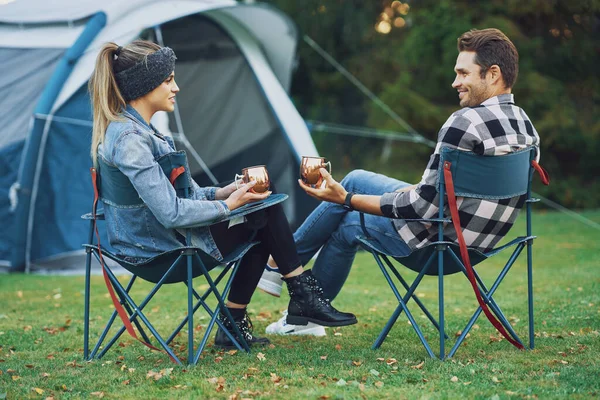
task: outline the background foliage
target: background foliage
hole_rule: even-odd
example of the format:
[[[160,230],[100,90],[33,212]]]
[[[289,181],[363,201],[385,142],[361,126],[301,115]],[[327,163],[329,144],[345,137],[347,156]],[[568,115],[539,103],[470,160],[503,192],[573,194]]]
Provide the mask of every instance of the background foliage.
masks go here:
[[[438,130],[449,115],[459,108],[457,95],[450,85],[454,78],[453,69],[457,54],[456,38],[471,28],[496,27],[505,32],[514,42],[520,52],[520,74],[513,92],[517,103],[531,118],[542,139],[542,164],[551,174],[554,183],[549,187],[534,187],[537,192],[570,208],[600,207],[600,182],[597,178],[600,163],[600,119],[600,75],[597,68],[600,63],[600,0],[494,0],[482,2],[466,0],[412,0],[405,3],[389,0],[373,1],[351,0],[268,0],[293,18],[302,34],[313,39],[422,135],[435,141]],[[401,127],[372,102],[307,44],[300,40],[298,67],[293,80],[292,95],[297,107],[305,119],[361,126],[403,132]],[[337,177],[352,168],[368,168],[412,182],[418,181],[432,149],[420,144],[394,142],[321,133],[313,133],[319,152],[333,160]]]

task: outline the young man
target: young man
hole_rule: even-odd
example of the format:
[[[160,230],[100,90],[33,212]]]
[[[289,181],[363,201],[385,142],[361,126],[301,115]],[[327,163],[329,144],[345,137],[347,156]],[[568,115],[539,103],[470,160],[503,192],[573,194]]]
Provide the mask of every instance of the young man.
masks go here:
[[[392,254],[405,255],[437,239],[437,227],[415,221],[406,221],[402,218],[435,218],[438,213],[439,196],[436,185],[441,147],[448,147],[490,156],[500,155],[539,145],[539,136],[524,111],[515,105],[511,91],[518,74],[518,53],[512,42],[498,29],[485,29],[466,32],[458,38],[458,55],[455,67],[456,77],[451,86],[457,90],[461,108],[450,116],[439,132],[437,144],[419,184],[413,186],[382,175],[360,170],[351,172],[338,184],[324,168],[320,170],[327,183],[326,188],[311,188],[299,181],[301,187],[310,195],[323,201],[293,235],[303,265],[320,250],[312,271],[322,284],[326,298],[335,299],[348,275],[358,247],[356,236],[362,234],[358,211],[365,212],[366,229]],[[467,245],[485,252],[491,250],[512,226],[524,201],[524,195],[506,200],[458,199],[463,232]],[[324,329],[318,326],[298,327],[287,325],[283,319],[267,327],[267,333],[303,333],[303,328],[310,334],[324,334]],[[273,293],[274,272],[267,268],[259,286]],[[457,241],[455,229],[449,223],[444,232],[446,240]]]

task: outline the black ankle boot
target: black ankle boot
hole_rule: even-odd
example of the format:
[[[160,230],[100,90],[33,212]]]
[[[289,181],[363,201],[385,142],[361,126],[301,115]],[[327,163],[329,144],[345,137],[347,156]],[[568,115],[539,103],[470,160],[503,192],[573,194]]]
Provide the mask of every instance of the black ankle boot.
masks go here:
[[[233,309],[229,308],[235,322],[249,346],[251,347],[255,345],[267,345],[271,342],[266,338],[257,337],[252,334],[253,326],[251,321],[247,313],[246,309]],[[236,346],[219,326],[215,339],[214,346],[225,349],[236,349]],[[220,311],[219,318],[227,330],[235,337],[237,337],[235,331],[223,313]]]
[[[324,296],[322,288],[310,270],[306,270],[300,275],[289,278],[284,278],[287,285],[290,298],[288,309],[287,324],[296,325],[306,325],[310,322],[325,326],[344,326],[354,324],[357,322],[356,318],[354,314],[341,312],[335,309]]]

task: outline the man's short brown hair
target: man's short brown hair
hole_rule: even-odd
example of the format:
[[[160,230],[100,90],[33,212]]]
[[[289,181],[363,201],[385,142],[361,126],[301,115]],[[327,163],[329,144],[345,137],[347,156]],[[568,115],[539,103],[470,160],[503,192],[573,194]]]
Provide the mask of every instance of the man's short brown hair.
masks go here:
[[[506,88],[512,88],[518,76],[518,64],[519,58],[517,50],[515,46],[505,34],[499,30],[494,28],[479,30],[474,29],[464,33],[458,39],[458,48],[459,52],[466,51],[471,51],[476,53],[474,61],[481,69],[481,77],[484,78],[489,68],[493,65],[498,65],[501,71]]]

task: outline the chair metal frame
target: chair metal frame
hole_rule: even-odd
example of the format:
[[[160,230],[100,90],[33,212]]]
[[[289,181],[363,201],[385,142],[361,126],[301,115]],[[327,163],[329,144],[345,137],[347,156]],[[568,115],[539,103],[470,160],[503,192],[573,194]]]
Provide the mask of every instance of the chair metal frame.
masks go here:
[[[119,312],[114,310],[91,353],[89,349],[90,323],[90,283],[92,254],[100,262],[106,274],[107,281],[112,285],[119,299],[119,303],[129,314],[129,322],[135,325],[146,345],[150,343],[150,337],[143,328],[143,324],[160,345],[151,349],[163,349],[176,364],[183,364],[169,345],[187,323],[188,333],[187,364],[197,364],[206,345],[211,331],[215,323],[224,331],[238,349],[248,352],[251,350],[223,301],[229,290],[242,258],[250,248],[259,243],[254,241],[240,246],[222,261],[217,260],[196,247],[183,247],[158,255],[141,264],[128,263],[105,249],[93,244],[96,233],[94,214],[87,214],[81,217],[90,221],[88,243],[84,245],[86,252],[86,268],[84,310],[84,360],[90,360],[103,357],[125,331],[125,324],[117,331],[104,348],[100,349]],[[187,286],[187,315],[166,340],[157,331],[143,312],[144,308],[163,285],[182,282]],[[216,222],[221,222],[238,218],[284,201],[288,196],[284,194],[274,194],[265,200],[247,205],[231,212],[228,218]],[[210,320],[200,344],[194,354],[194,334],[193,315],[201,307],[209,314]],[[129,294],[130,290],[138,277],[156,284],[145,298],[138,305]],[[113,260],[133,274],[125,288],[119,281],[110,268],[103,261],[104,257]],[[200,296],[193,287],[193,278],[202,275],[210,287]],[[223,313],[234,329],[235,337],[226,329],[218,318],[218,310]],[[164,273],[157,275],[152,273],[150,267],[158,260],[162,261]],[[208,271],[219,265],[226,265],[214,281]],[[216,298],[218,305],[214,310],[209,307],[205,300],[212,294]],[[231,273],[223,289],[220,293],[217,286],[230,270]],[[103,220],[105,216],[101,213],[95,213],[96,220]],[[175,259],[165,265],[163,258]],[[187,243],[190,243],[190,233],[187,229]]]
[[[438,190],[440,194],[438,218],[410,220],[433,223],[438,225],[438,240],[405,256],[393,255],[383,249],[374,239],[369,237],[364,222],[364,214],[361,213],[361,222],[365,235],[358,238],[363,248],[370,252],[375,259],[399,304],[371,348],[376,349],[381,346],[401,313],[405,313],[422,344],[431,358],[437,358],[407,306],[411,298],[439,332],[439,356],[440,360],[453,357],[482,312],[482,306],[478,307],[457,339],[450,352],[446,355],[445,342],[448,337],[445,332],[444,295],[444,275],[462,272],[468,278],[467,270],[460,257],[459,247],[456,243],[443,241],[443,228],[445,223],[452,223],[452,219],[444,216],[444,201],[446,196],[444,174],[441,168],[445,161],[451,159],[456,161],[452,171],[456,185],[456,196],[487,198],[503,198],[512,197],[502,193],[502,185],[488,185],[483,190],[491,193],[483,193],[476,187],[482,182],[470,181],[467,174],[461,174],[459,158],[465,160],[464,164],[471,165],[470,160],[490,164],[488,172],[504,169],[501,173],[507,178],[516,171],[525,176],[520,176],[517,182],[507,183],[511,188],[519,187],[519,194],[525,194],[526,222],[526,235],[517,237],[509,242],[486,253],[482,253],[476,249],[468,248],[468,253],[473,266],[511,247],[516,246],[492,285],[488,288],[473,267],[477,287],[483,299],[514,342],[523,347],[523,343],[503,313],[493,296],[501,283],[525,247],[527,247],[528,317],[529,349],[534,349],[533,278],[532,245],[535,238],[532,234],[531,205],[540,200],[531,197],[531,183],[534,171],[535,148],[530,148],[503,156],[481,156],[471,153],[449,148],[441,148]],[[437,321],[433,316],[415,295],[415,291],[425,275],[438,275],[438,295],[439,313]],[[391,258],[419,273],[410,286],[392,263]],[[387,268],[405,290],[404,296],[401,295]],[[432,267],[436,258],[438,268]]]

